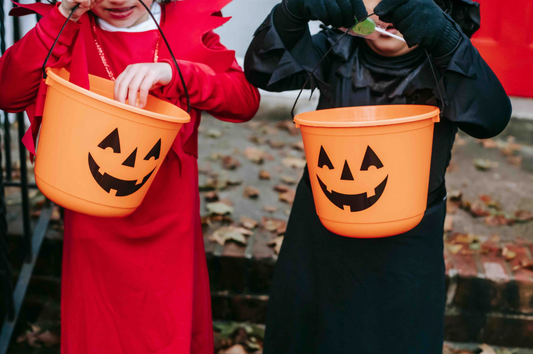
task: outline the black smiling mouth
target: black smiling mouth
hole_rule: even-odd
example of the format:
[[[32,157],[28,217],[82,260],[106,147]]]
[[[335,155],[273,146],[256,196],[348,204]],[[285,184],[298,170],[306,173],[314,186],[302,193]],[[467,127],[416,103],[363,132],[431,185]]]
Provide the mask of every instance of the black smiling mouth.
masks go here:
[[[140,184],[135,184],[138,182],[135,180],[124,180],[118,179],[106,173],[102,174],[99,171],[100,168],[93,158],[89,152],[88,157],[89,167],[93,177],[98,184],[103,189],[109,194],[112,189],[117,191],[116,196],[118,197],[131,195],[140,189],[148,180],[155,170],[155,168],[147,175],[145,176]]]
[[[349,206],[351,212],[356,212],[366,210],[377,202],[381,196],[387,184],[388,176],[374,189],[375,195],[371,197],[367,197],[367,193],[355,194],[351,195],[347,194],[342,194],[334,191],[330,192],[328,191],[326,186],[317,175],[317,178],[322,190],[328,199],[335,205],[339,208],[344,210],[344,206]]]

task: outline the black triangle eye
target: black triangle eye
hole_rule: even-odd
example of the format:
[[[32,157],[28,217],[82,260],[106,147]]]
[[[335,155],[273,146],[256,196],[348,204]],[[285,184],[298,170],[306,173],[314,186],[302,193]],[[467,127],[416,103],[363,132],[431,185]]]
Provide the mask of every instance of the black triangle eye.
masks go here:
[[[361,170],[362,171],[368,171],[368,170],[370,166],[374,166],[378,169],[382,168],[383,166],[382,162],[380,160],[372,149],[368,146],[362,163]]]
[[[117,128],[112,132],[105,138],[102,141],[98,146],[99,147],[105,150],[105,149],[109,147],[112,148],[113,152],[116,153],[121,153],[120,144],[118,130],[118,128]]]
[[[122,165],[130,167],[134,167],[135,165],[136,156],[137,152],[137,147],[130,155],[122,164]]]
[[[144,160],[148,160],[152,157],[154,157],[156,161],[157,160],[159,159],[161,150],[161,139],[158,140],[158,141],[146,156],[144,159]]]
[[[322,145],[320,151],[319,155],[318,166],[320,168],[324,167],[322,166],[327,166],[330,170],[334,169],[333,165],[323,147]]]

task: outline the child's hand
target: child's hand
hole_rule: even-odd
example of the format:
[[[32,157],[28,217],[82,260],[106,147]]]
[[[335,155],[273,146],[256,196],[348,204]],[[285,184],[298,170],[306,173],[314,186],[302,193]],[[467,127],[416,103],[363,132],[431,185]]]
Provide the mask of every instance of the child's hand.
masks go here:
[[[71,20],[77,22],[82,15],[89,10],[95,5],[103,1],[104,0],[63,0],[60,4],[58,9],[67,19],[70,14],[73,8],[79,3],[80,5],[73,15],[72,13]]]
[[[115,82],[114,91],[115,100],[124,103],[128,100],[128,104],[136,107],[143,108],[146,104],[149,91],[159,87],[168,85],[171,82],[173,73],[172,68],[169,63],[142,63],[129,65],[118,77]],[[137,96],[139,98],[137,103]]]
[[[356,18],[361,19],[367,17],[367,11],[363,0],[283,0],[285,3],[289,12],[295,16],[303,18],[307,20],[319,20],[327,25],[331,25],[338,28],[343,27],[350,28],[354,26],[356,22]]]

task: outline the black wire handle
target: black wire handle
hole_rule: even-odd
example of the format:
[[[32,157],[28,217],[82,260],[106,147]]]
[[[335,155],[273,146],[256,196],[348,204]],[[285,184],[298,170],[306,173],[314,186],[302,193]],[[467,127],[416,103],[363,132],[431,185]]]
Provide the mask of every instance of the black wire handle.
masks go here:
[[[294,112],[298,101],[303,91],[312,77],[314,73],[323,61],[327,56],[342,39],[347,35],[348,35],[348,32],[345,32],[331,47],[330,49],[326,51],[326,52],[319,61],[308,76],[308,77],[300,91],[295,101],[291,110],[291,115],[294,120],[295,115]],[[373,13],[369,15],[358,21],[356,18],[356,22],[354,26],[370,17],[371,16],[375,14]]]
[[[322,57],[313,69],[304,83],[303,86],[299,92],[291,110],[292,120],[295,116],[294,112],[298,101],[303,91],[311,79],[313,75],[316,70],[327,56],[334,48],[349,32],[345,32],[331,47]],[[429,54],[424,47],[424,50],[428,59],[433,75],[441,102],[442,108],[439,107],[441,116],[445,105],[443,98],[433,65],[432,66],[431,60]],[[356,24],[375,14],[371,13],[373,14],[368,15],[360,21],[357,21]]]
[[[153,20],[157,27],[164,41],[173,60],[174,64],[177,69],[183,88],[186,97],[187,105],[187,113],[190,113],[191,109],[190,99],[188,90],[182,73],[176,59],[166,38],[161,28],[150,10],[142,0],[138,0],[143,6],[147,11]],[[43,79],[47,79],[46,69],[46,65],[59,38],[61,34],[66,26],[72,15],[77,9],[81,5],[78,3],[72,10],[67,19],[63,25],[50,50],[44,62],[42,67]]]
[[[80,3],[78,3],[72,10],[63,25],[51,48],[48,53],[42,66],[43,79],[46,79],[47,77],[46,69],[46,65],[49,59],[58,40],[63,31],[74,12],[75,12],[80,5]]]

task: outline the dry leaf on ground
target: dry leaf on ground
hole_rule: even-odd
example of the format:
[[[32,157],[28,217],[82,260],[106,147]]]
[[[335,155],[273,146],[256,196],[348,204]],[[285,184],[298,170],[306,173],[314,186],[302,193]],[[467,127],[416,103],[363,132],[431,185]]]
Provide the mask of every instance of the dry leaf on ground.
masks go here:
[[[211,203],[207,203],[206,207],[210,214],[224,215],[228,214],[232,214],[234,210],[233,207],[232,207],[221,201],[217,202]]]
[[[254,233],[249,230],[244,228],[238,227],[228,226],[230,227],[223,227],[217,230],[208,238],[210,242],[215,242],[223,246],[227,241],[234,241],[241,244],[247,244],[246,236],[252,235]]]
[[[285,141],[276,139],[270,139],[269,141],[268,139],[268,144],[269,144],[271,148],[276,149],[280,149],[284,147],[285,147],[286,144]]]
[[[270,242],[268,244],[269,246],[273,246],[276,254],[279,254],[284,238],[284,236],[279,236],[275,238]]]
[[[452,231],[453,227],[453,215],[447,214],[445,219],[444,226],[444,230],[445,232]]]
[[[217,192],[215,191],[209,191],[211,192],[206,192],[204,195],[204,199],[208,202],[215,202],[219,200],[219,197]]]
[[[258,149],[254,147],[247,147],[244,151],[244,155],[252,162],[257,163],[255,164],[260,164],[264,162],[265,154],[266,153],[262,150]]]
[[[272,213],[276,212],[278,209],[279,208],[275,206],[271,206],[265,205],[264,207],[263,205],[263,210],[267,212]]]
[[[286,228],[286,221],[280,219],[272,218],[268,218],[263,216],[261,221],[261,225],[268,231],[274,232],[278,233],[285,232]]]
[[[290,188],[289,186],[283,185],[275,185],[273,188],[275,192],[283,193],[287,192]]]
[[[523,210],[517,210],[516,212],[515,210],[514,217],[515,221],[520,222],[525,222],[533,220],[533,213],[529,211]]]
[[[222,132],[216,129],[209,129],[206,134],[207,134],[208,137],[213,138],[220,138],[222,136]]]
[[[224,351],[221,352],[221,354],[247,354],[246,350],[245,349],[243,345],[237,344]]]
[[[478,141],[482,144],[483,148],[488,149],[493,149],[498,147],[498,146],[497,142],[492,139],[482,139]]]
[[[493,168],[496,168],[500,165],[497,163],[487,159],[477,159],[473,161],[475,168],[481,171],[487,171]]]
[[[249,198],[254,199],[258,198],[260,193],[259,189],[256,188],[252,186],[247,186],[244,188],[243,195],[243,196]]]
[[[301,151],[304,151],[304,148],[303,141],[299,141],[299,142],[293,144],[292,147],[293,149]]]
[[[271,178],[271,176],[269,172],[265,170],[260,170],[259,175],[258,174],[259,179],[264,180],[270,180]]]
[[[228,170],[233,170],[237,168],[241,165],[239,161],[233,157],[229,155],[222,157],[222,167]]]
[[[304,168],[306,165],[306,160],[304,159],[293,157],[287,157],[282,160],[282,164],[288,167],[295,168]]]
[[[284,183],[291,185],[296,184],[298,182],[297,179],[294,178],[290,176],[284,175],[283,174],[280,178],[280,180]]]
[[[241,222],[242,226],[250,230],[255,228],[258,224],[259,223],[255,220],[251,218],[241,215],[239,221]]]
[[[288,191],[279,195],[279,200],[287,203],[290,205],[292,205],[294,201],[295,197],[295,190],[291,189],[288,190]]]
[[[482,344],[478,347],[483,351],[479,354],[497,354],[495,350],[489,345],[485,344]]]
[[[516,252],[509,250],[508,247],[504,247],[502,250],[502,255],[505,259],[509,261],[513,259],[517,256]]]

